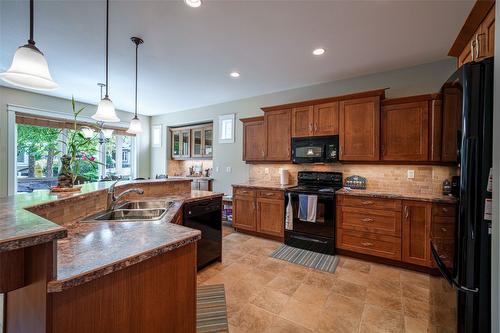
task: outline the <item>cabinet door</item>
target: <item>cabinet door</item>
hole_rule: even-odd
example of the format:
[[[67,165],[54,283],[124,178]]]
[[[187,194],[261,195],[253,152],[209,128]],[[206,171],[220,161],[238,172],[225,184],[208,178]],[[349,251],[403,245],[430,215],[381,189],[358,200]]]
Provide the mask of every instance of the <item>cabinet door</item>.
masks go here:
[[[431,259],[430,248],[430,228],[432,216],[432,204],[426,202],[412,201],[403,201],[402,221],[402,228],[403,232],[402,237],[402,258],[404,262],[425,266],[430,266]]]
[[[292,108],[292,137],[305,137],[313,135],[313,106],[304,106],[306,107]]]
[[[266,143],[266,160],[271,161],[290,161],[291,157],[291,109],[284,109],[286,110],[270,111],[265,113],[265,121],[267,142]]]
[[[423,161],[428,160],[429,136],[429,118],[428,101],[418,102],[384,106],[381,111],[381,120],[382,124],[381,131],[381,136],[382,140],[381,145],[381,159],[386,160]]]
[[[459,88],[451,87],[443,89],[442,121],[443,123],[442,152],[441,160],[445,162],[457,162],[458,157],[457,153],[458,147],[458,142],[461,129],[462,94]]]
[[[314,106],[314,124],[313,128],[315,136],[321,136],[338,135],[338,125],[339,119],[338,115],[339,111],[339,102],[333,102],[331,103],[327,103]]]
[[[340,160],[356,161],[361,160],[379,160],[380,138],[380,97],[372,97],[348,100],[340,102],[340,123],[339,127],[340,149]]]
[[[180,155],[182,157],[190,157],[190,130],[182,130],[180,133],[180,138],[181,136],[180,143],[181,144]]]
[[[202,152],[204,157],[212,157],[213,153],[213,127],[211,126],[203,129],[203,150]]]
[[[256,231],[256,214],[255,199],[254,197],[240,196],[235,196],[233,202],[233,223],[236,228],[239,228],[252,231]]]
[[[244,123],[243,128],[243,141],[244,139],[243,148],[243,161],[263,161],[265,158],[266,141],[264,120],[259,121],[255,121]]]
[[[430,132],[429,136],[430,140],[429,149],[429,161],[441,161],[442,139],[442,101],[437,99],[430,101],[429,119],[430,125]]]
[[[181,155],[181,135],[179,131],[172,131],[172,156],[173,158],[180,157]]]
[[[257,198],[257,230],[258,232],[274,236],[283,237],[284,233],[284,200],[280,200],[261,198]]]
[[[202,152],[203,146],[203,131],[201,128],[197,128],[192,130],[191,135],[192,144],[191,145],[192,152],[191,157],[202,157],[203,155],[203,150]]]

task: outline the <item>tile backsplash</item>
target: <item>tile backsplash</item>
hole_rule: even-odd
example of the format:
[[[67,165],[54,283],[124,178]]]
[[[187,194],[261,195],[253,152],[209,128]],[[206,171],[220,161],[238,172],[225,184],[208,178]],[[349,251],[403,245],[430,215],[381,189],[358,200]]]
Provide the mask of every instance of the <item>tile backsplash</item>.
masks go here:
[[[383,165],[371,164],[367,165],[353,164],[342,164],[338,163],[329,165],[303,164],[300,165],[290,164],[279,165],[275,164],[268,164],[250,165],[249,176],[249,181],[263,181],[280,182],[279,168],[283,168],[289,171],[291,184],[296,183],[298,171],[332,171],[343,172],[344,181],[347,176],[358,175],[367,178],[367,190],[376,191],[390,191],[417,194],[438,194],[442,193],[442,184],[445,179],[451,180],[452,176],[457,175],[458,168],[449,166],[421,165]],[[407,170],[414,170],[414,179],[408,179],[407,175]]]
[[[213,169],[213,160],[169,160],[167,164],[167,174],[170,176],[185,176],[189,174],[189,168],[192,166],[196,167],[200,166],[204,174],[206,169]]]

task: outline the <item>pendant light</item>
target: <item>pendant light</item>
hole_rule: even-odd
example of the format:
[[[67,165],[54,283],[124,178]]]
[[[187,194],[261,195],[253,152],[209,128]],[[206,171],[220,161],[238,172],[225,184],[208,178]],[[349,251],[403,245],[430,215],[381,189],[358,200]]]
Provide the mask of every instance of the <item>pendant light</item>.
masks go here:
[[[135,70],[135,109],[134,118],[131,120],[129,129],[127,131],[128,133],[135,134],[140,134],[142,131],[142,126],[137,114],[137,102],[138,70],[138,47],[139,45],[144,43],[144,42],[141,38],[137,37],[131,37],[132,42],[136,45],[136,51],[135,55],[136,55],[135,63],[136,67]]]
[[[34,24],[34,0],[30,0],[30,34],[28,44],[19,47],[15,53],[10,67],[6,72],[0,73],[0,78],[6,82],[19,87],[37,90],[54,90],[58,88],[57,83],[53,81],[49,71],[48,64],[42,52],[35,46],[35,42],[33,38]]]
[[[108,53],[109,45],[109,0],[107,0],[106,3],[106,60],[105,64],[106,72],[105,96],[101,100],[98,105],[97,111],[92,117],[94,120],[102,122],[118,122],[121,120],[117,117],[114,105],[109,97],[108,92],[109,83],[108,80],[108,67],[109,51]]]

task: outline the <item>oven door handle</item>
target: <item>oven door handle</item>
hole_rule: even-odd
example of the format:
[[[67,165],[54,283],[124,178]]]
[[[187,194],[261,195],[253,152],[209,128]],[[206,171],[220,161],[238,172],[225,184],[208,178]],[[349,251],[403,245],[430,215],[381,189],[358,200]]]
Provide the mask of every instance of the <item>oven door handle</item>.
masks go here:
[[[307,237],[298,235],[290,235],[291,238],[293,238],[301,240],[314,242],[322,244],[328,244],[328,242],[327,241],[323,241]]]

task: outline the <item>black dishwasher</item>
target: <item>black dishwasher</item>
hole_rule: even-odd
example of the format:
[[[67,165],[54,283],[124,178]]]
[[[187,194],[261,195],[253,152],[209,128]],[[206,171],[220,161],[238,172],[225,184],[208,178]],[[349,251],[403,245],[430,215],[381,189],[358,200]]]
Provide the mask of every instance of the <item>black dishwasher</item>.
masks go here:
[[[184,206],[183,215],[183,225],[192,228],[197,229],[201,231],[201,238],[197,243],[197,266],[198,270],[215,261],[221,261],[222,245],[222,198],[207,200],[189,203]]]

